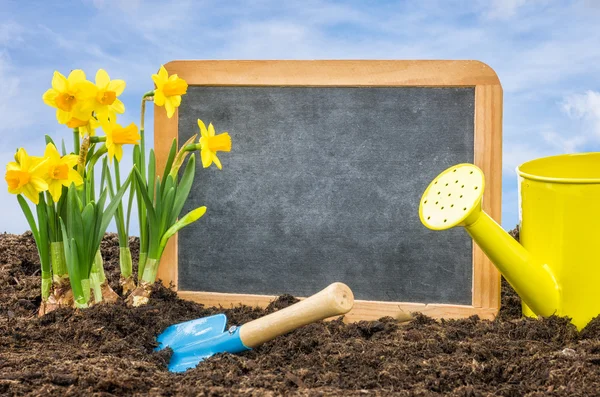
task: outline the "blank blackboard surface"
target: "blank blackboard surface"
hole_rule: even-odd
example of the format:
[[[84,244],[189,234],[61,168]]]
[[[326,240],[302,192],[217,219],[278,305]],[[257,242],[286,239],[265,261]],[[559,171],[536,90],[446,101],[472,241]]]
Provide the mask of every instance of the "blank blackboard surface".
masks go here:
[[[500,276],[462,227],[439,232],[424,228],[418,217],[419,200],[427,186],[442,170],[459,163],[476,163],[487,177],[483,207],[496,221],[500,222],[501,158],[501,90],[496,74],[486,65],[476,61],[176,61],[165,65],[170,74],[176,73],[188,81],[189,87],[175,116],[169,120],[162,109],[155,106],[155,146],[159,168],[174,137],[181,143],[198,133],[197,119],[213,123],[217,133],[228,131],[232,138],[232,152],[218,154],[224,169],[204,169],[198,160],[196,178],[183,212],[205,205],[208,211],[199,221],[181,230],[167,247],[158,274],[165,284],[173,283],[181,297],[212,305],[234,305],[238,303],[263,306],[280,294],[308,297],[335,281],[346,283],[354,292],[355,306],[346,316],[350,320],[371,319],[417,311],[436,317],[464,317],[475,314],[491,319],[499,308]]]
[[[233,144],[232,153],[219,154],[225,169],[203,170],[200,162],[190,198],[183,213],[206,204],[207,213],[197,226],[183,229],[179,234],[180,245],[197,249],[180,250],[178,254],[180,287],[185,290],[258,294],[290,294],[308,297],[318,288],[339,280],[351,286],[356,299],[467,304],[471,303],[472,241],[460,227],[441,234],[424,228],[417,215],[421,193],[440,171],[456,163],[473,162],[474,88],[338,87],[191,87],[179,110],[179,141],[185,141],[198,132],[197,118],[213,123],[219,131],[229,131]]]

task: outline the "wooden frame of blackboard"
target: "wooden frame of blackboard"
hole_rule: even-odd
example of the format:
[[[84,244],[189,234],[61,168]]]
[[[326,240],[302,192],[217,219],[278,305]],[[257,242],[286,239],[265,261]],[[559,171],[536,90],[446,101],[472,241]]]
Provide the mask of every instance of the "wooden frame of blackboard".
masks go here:
[[[502,133],[502,108],[503,92],[497,75],[489,66],[479,61],[463,60],[234,60],[175,60],[164,65],[169,74],[177,74],[191,86],[265,86],[336,87],[474,87],[475,94],[474,125],[474,163],[483,170],[486,180],[486,189],[482,205],[484,210],[500,224],[501,210]],[[472,305],[429,304],[408,302],[364,301],[356,300],[354,307],[345,317],[345,321],[373,320],[386,316],[402,319],[410,318],[410,313],[419,312],[435,318],[461,318],[477,315],[482,318],[491,319],[495,317],[500,306],[500,274],[477,245],[473,244]],[[173,285],[179,297],[211,306],[231,307],[240,304],[263,307],[269,304],[277,296],[178,290],[178,253],[177,234],[168,243],[161,260],[158,277],[166,286]],[[171,142],[178,137],[178,113],[168,118],[164,108],[154,106],[154,144],[158,169],[164,167]]]

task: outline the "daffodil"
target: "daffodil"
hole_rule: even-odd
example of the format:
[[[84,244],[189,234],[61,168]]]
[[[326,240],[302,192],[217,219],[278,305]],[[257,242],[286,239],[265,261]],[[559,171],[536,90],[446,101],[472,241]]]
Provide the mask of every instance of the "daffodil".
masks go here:
[[[78,131],[82,139],[86,134],[90,136],[95,136],[95,130],[100,126],[100,122],[93,117],[91,117],[86,121],[77,119],[73,117],[65,124],[70,128],[78,128]]]
[[[56,118],[60,124],[65,124],[73,118],[83,121],[87,121],[92,115],[96,90],[96,86],[87,80],[84,72],[80,69],[71,71],[67,78],[59,72],[55,70],[52,81],[52,88],[48,89],[43,95],[43,101],[49,106],[56,108]]]
[[[118,113],[122,114],[125,110],[124,104],[117,98],[124,91],[126,84],[124,80],[111,80],[107,72],[103,69],[99,69],[95,77],[97,91],[96,96],[95,112],[98,118],[104,122],[107,122],[109,118],[112,119],[116,119],[116,114]]]
[[[81,185],[83,182],[82,176],[73,168],[78,162],[78,155],[66,155],[61,157],[54,144],[48,143],[43,156],[47,159],[48,173],[47,177],[48,189],[52,197],[54,202],[58,202],[61,196],[63,186],[68,187],[73,183],[77,186]]]
[[[214,126],[210,122],[208,128],[208,129],[202,121],[198,118],[198,124],[201,133],[201,137],[199,141],[201,152],[201,156],[203,167],[207,168],[214,162],[219,169],[223,169],[220,161],[217,157],[216,152],[220,151],[229,152],[231,149],[231,138],[227,132],[216,135],[215,134]]]
[[[112,120],[108,123],[102,125],[106,135],[106,139],[105,143],[110,161],[112,162],[113,157],[116,157],[117,161],[121,160],[123,153],[122,145],[127,144],[138,144],[141,138],[136,125],[132,123],[126,127],[123,127]]]
[[[8,185],[8,191],[12,194],[23,194],[36,205],[39,203],[39,193],[48,190],[48,185],[45,179],[48,171],[48,160],[40,157],[29,156],[24,148],[20,148],[15,156],[15,162],[9,162],[6,167],[5,179]]]
[[[174,113],[176,107],[180,105],[182,95],[186,94],[188,86],[187,82],[183,79],[179,78],[176,73],[170,76],[162,64],[158,74],[153,74],[152,79],[157,87],[154,92],[154,101],[157,106],[164,106],[168,117],[171,118]]]

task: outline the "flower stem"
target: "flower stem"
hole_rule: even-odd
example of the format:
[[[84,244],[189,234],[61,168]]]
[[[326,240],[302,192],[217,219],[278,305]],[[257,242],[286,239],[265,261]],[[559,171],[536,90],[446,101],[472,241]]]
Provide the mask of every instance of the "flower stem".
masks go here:
[[[90,143],[95,143],[106,142],[106,136],[98,137],[100,136],[94,136],[90,137]]]
[[[73,129],[74,147],[74,152],[77,156],[79,154],[80,144],[80,139],[79,128],[77,127]]]

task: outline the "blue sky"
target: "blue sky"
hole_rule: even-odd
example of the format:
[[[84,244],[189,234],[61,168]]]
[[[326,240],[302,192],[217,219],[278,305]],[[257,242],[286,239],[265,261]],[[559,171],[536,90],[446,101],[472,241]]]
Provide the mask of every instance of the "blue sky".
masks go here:
[[[42,154],[44,134],[70,142],[70,131],[56,122],[53,110],[41,102],[42,93],[49,87],[54,69],[66,75],[72,69],[83,69],[92,81],[98,68],[106,69],[111,77],[124,79],[128,84],[122,98],[127,110],[120,118],[121,124],[138,123],[140,96],[154,87],[150,77],[161,64],[177,59],[471,59],[487,63],[497,72],[504,90],[502,226],[511,230],[518,222],[516,166],[527,160],[551,154],[599,151],[600,145],[600,0],[567,0],[359,1],[308,0],[287,2],[270,0],[236,1],[66,0],[0,0],[0,163],[10,162],[17,147],[25,146],[29,152]],[[28,227],[14,197],[5,188],[0,189],[0,232],[23,233]],[[152,142],[152,110],[147,113],[148,139]],[[135,221],[130,233],[137,235]]]

